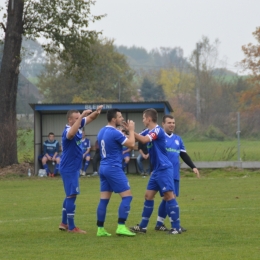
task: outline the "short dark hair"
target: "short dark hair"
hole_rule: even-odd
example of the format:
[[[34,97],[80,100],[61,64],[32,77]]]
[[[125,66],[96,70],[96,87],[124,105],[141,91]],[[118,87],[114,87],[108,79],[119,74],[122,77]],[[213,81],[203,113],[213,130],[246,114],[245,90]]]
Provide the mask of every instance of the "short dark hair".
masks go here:
[[[175,118],[171,115],[164,115],[162,121],[164,124],[166,120],[166,118],[174,119]]]
[[[54,137],[54,133],[53,132],[49,132],[48,136],[53,135]]]
[[[79,111],[77,110],[70,110],[67,112],[67,116],[66,116],[68,120],[70,118],[73,113],[79,113]]]
[[[109,109],[107,112],[107,121],[110,122],[111,122],[113,118],[116,118],[117,114],[117,112],[122,112],[120,110],[115,108],[116,109]]]
[[[144,117],[149,117],[147,116],[151,117],[152,121],[155,123],[157,122],[158,114],[156,110],[152,108],[148,108],[150,109],[147,109],[142,113],[146,116]]]

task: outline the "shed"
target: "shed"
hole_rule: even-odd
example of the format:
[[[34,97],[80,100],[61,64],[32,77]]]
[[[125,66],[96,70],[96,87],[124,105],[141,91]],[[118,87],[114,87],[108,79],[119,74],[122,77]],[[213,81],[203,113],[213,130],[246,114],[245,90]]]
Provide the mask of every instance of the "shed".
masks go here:
[[[38,157],[42,152],[43,143],[48,137],[48,132],[53,132],[55,135],[55,139],[61,143],[61,136],[64,128],[67,123],[66,114],[68,110],[77,110],[80,112],[87,109],[95,110],[100,103],[90,103],[86,104],[78,103],[63,104],[59,103],[56,104],[43,103],[39,104],[30,104],[34,112],[34,157],[35,173],[37,173],[39,169]],[[158,113],[158,123],[160,123],[164,114],[168,114],[174,111],[173,110],[168,101],[159,101],[157,102],[117,102],[103,103],[103,107],[102,112],[98,118],[90,124],[86,126],[84,130],[87,138],[90,139],[92,145],[94,145],[98,131],[101,128],[107,124],[106,115],[107,110],[115,108],[120,109],[125,120],[130,119],[135,122],[135,128],[137,132],[143,131],[142,114],[145,109],[152,108],[156,109]]]

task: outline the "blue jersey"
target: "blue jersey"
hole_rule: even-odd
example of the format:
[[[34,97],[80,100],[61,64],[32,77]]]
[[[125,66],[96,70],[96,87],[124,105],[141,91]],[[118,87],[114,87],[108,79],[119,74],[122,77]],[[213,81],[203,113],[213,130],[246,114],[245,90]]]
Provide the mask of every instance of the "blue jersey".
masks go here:
[[[81,140],[81,147],[83,154],[90,148],[91,148],[91,143],[89,139],[85,138],[84,140]]]
[[[79,129],[76,134],[72,139],[68,139],[67,136],[68,131],[70,130],[71,126],[67,125],[66,126],[62,134],[62,143],[63,151],[62,158],[60,164],[60,172],[63,173],[75,173],[80,170],[82,162],[82,148],[81,150],[82,128],[86,123],[86,118],[83,118]]]
[[[59,152],[59,142],[56,140],[55,140],[51,142],[48,140],[46,140],[43,145],[43,151],[44,149],[43,154],[45,155],[46,153],[50,155],[54,155],[56,151],[58,154]]]
[[[111,167],[112,166],[122,168],[122,147],[124,143],[125,143],[127,139],[124,134],[115,128],[111,126],[107,126],[102,128],[99,132],[97,137],[100,150],[101,160],[100,165],[107,165]]]
[[[144,136],[148,135],[150,139],[150,141],[147,145],[149,155],[151,164],[153,169],[153,171],[159,171],[171,167],[172,169],[172,165],[167,156],[166,146],[165,137],[165,133],[163,129],[158,125],[153,129],[152,130],[146,129],[140,133],[140,134]]]
[[[186,152],[184,144],[180,136],[173,134],[169,135],[166,133],[165,132],[166,144],[166,148],[168,157],[171,162],[173,166],[174,172],[174,178],[175,180],[179,180],[180,178],[180,159],[179,161],[180,152]]]

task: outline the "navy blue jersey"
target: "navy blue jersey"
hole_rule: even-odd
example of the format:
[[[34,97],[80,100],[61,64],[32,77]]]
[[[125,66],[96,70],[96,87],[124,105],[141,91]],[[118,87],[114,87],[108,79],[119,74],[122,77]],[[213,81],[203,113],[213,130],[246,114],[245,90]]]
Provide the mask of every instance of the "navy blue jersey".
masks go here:
[[[85,138],[84,140],[81,140],[81,147],[83,154],[90,148],[91,148],[91,143],[89,139]]]
[[[86,118],[82,118],[81,125],[75,136],[71,139],[67,139],[67,134],[71,127],[72,126],[66,125],[66,126],[62,134],[62,145],[63,151],[62,158],[60,164],[60,172],[63,173],[74,173],[80,170],[82,161],[82,151],[81,146],[82,132],[82,128],[86,123]]]
[[[111,126],[107,126],[102,128],[99,132],[97,137],[100,150],[101,160],[100,165],[105,165],[114,166],[122,168],[122,147],[125,142],[126,142],[127,138],[124,134],[115,128]]]
[[[186,152],[184,144],[180,136],[173,134],[169,135],[166,133],[165,132],[166,144],[166,148],[168,157],[173,166],[174,172],[174,178],[175,180],[179,180],[180,178],[180,159],[179,161],[180,152]]]
[[[172,167],[172,165],[168,158],[166,148],[165,132],[164,131],[158,124],[153,130],[146,129],[140,133],[141,135],[146,136],[146,135],[150,138],[150,142],[147,145],[149,155],[151,164],[153,169],[153,171],[157,171]]]
[[[57,140],[53,140],[51,143],[49,140],[46,140],[43,145],[43,151],[44,149],[43,154],[45,155],[46,153],[50,155],[50,154],[53,155],[55,154],[55,152],[59,153],[59,142]]]

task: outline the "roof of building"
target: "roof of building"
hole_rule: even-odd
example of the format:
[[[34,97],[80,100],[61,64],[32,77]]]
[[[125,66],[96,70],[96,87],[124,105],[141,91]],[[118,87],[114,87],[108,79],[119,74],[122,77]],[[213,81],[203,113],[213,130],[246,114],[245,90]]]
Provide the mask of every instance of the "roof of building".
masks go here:
[[[30,105],[34,111],[37,111],[41,113],[59,113],[64,112],[70,110],[77,110],[82,111],[88,109],[96,109],[99,105],[103,104],[103,108],[102,111],[104,112],[110,109],[117,108],[121,110],[122,111],[137,112],[141,112],[146,109],[150,108],[154,108],[155,109],[159,112],[160,111],[167,113],[173,112],[173,110],[171,106],[168,101],[152,101],[148,102],[105,102],[83,103],[50,103],[30,104]]]

